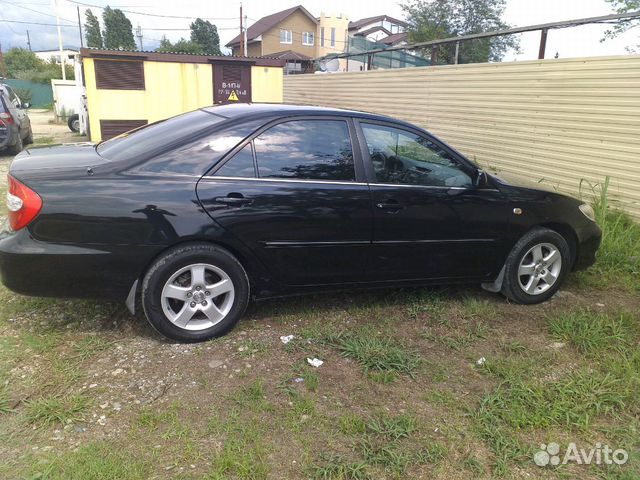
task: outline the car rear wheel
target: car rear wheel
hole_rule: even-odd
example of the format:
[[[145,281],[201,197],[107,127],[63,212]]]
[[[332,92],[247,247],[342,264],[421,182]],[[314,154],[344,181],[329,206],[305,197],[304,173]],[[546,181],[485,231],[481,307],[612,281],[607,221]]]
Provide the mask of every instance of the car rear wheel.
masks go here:
[[[246,272],[238,260],[226,250],[216,246],[205,244],[191,244],[176,248],[166,253],[153,264],[145,276],[142,288],[142,304],[147,319],[155,329],[168,338],[183,342],[198,342],[222,335],[230,330],[238,321],[244,312],[249,301],[249,282]]]
[[[571,260],[570,249],[566,240],[558,232],[545,228],[535,228],[523,236],[514,247],[507,258],[502,293],[513,301],[523,304],[531,304],[540,303],[552,297],[563,283],[570,268]]]
[[[68,126],[71,131],[78,133],[80,130],[79,114],[74,114],[68,117]]]

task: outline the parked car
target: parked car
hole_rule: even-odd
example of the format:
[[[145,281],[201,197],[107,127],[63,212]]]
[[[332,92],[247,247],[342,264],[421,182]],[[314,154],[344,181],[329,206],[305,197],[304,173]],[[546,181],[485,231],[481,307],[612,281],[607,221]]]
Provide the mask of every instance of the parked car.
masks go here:
[[[12,153],[16,154],[23,150],[23,145],[27,145],[33,143],[33,135],[30,120],[26,111],[30,107],[29,103],[23,103],[9,86],[0,82],[0,151],[7,149]]]
[[[201,341],[227,332],[241,318],[249,300],[341,288],[478,282],[520,304],[534,304],[548,299],[558,290],[570,271],[592,265],[602,236],[591,207],[577,199],[531,184],[485,172],[448,145],[416,126],[383,116],[353,111],[303,106],[244,104],[206,108],[154,123],[93,146],[63,146],[25,151],[16,157],[9,170],[8,227],[0,237],[0,273],[5,286],[26,295],[124,299],[132,312],[141,305],[150,323],[166,337],[185,342]]]

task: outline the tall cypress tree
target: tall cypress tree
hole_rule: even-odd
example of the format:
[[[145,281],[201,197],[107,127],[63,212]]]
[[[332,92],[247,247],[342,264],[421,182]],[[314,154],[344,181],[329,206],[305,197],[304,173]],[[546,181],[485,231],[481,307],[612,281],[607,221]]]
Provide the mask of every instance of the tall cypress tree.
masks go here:
[[[216,26],[207,21],[202,20],[201,18],[197,18],[194,22],[190,24],[191,35],[190,37],[191,41],[201,46],[203,52],[216,55],[221,55],[220,45],[220,41]]]
[[[108,5],[103,12],[103,20],[104,28],[103,35],[105,48],[111,49],[136,50],[136,46],[133,33],[131,22],[120,9],[111,9]]]
[[[93,48],[103,48],[103,40],[99,22],[98,18],[94,15],[90,9],[87,9],[85,12],[86,21],[84,26],[85,30],[85,36],[88,47]]]

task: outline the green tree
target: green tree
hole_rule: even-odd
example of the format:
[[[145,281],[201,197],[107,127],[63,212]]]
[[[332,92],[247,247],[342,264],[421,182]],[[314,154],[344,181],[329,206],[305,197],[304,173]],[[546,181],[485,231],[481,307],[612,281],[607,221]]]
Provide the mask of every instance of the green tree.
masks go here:
[[[7,76],[10,78],[34,81],[40,83],[49,84],[51,79],[58,79],[62,77],[60,64],[52,62],[45,62],[40,59],[32,52],[26,49],[20,48],[12,48],[4,54],[7,71]],[[74,70],[72,65],[66,64],[65,69],[67,79],[74,79]]]
[[[409,38],[411,42],[421,42],[490,31],[506,29],[510,27],[501,18],[505,8],[505,0],[412,0],[402,6],[407,15],[407,20],[410,25],[409,32]],[[486,38],[460,42],[458,59],[458,63],[474,63],[492,61],[500,61],[509,48],[519,52],[519,39],[514,36]],[[438,46],[438,53],[439,63],[454,63],[455,55],[455,43]]]
[[[640,26],[640,20],[636,19],[622,20],[616,23],[612,29],[606,31],[604,38],[600,41],[604,41],[607,39],[612,39],[634,27]],[[629,12],[640,11],[640,0],[606,0],[614,9],[618,13],[625,13]],[[638,53],[640,50],[640,44],[626,47],[629,53]]]
[[[7,51],[4,56],[8,78],[16,78],[16,74],[19,72],[33,70],[37,70],[43,66],[43,62],[32,52],[26,49],[15,47],[17,48],[12,48]]]
[[[111,49],[136,50],[136,46],[133,34],[132,25],[130,21],[120,9],[113,9],[108,6],[103,10],[103,20],[104,30],[102,35],[104,40],[104,48]]]
[[[191,34],[190,36],[191,42],[198,44],[202,47],[203,52],[213,55],[221,55],[220,42],[217,27],[208,21],[205,21],[198,17],[194,22],[190,24]]]
[[[173,43],[164,36],[161,40],[160,45],[156,50],[157,52],[170,53],[179,53],[198,54],[202,54],[206,53],[200,44],[187,40],[183,38],[174,43]]]
[[[85,30],[85,36],[88,47],[93,48],[103,48],[103,42],[102,35],[98,18],[94,15],[90,9],[87,9],[85,12],[86,21],[84,26]]]

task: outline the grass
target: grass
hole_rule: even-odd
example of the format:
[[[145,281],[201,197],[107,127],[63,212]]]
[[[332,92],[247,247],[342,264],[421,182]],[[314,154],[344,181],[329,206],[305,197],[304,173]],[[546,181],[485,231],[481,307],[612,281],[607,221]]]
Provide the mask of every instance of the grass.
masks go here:
[[[204,479],[219,480],[230,478],[245,479],[262,479],[267,477],[270,471],[270,467],[267,460],[269,450],[265,441],[265,425],[258,422],[253,411],[248,412],[234,407],[226,418],[217,412],[212,414],[208,423],[210,431],[224,438],[222,450],[212,460],[212,466]]]
[[[630,230],[637,228],[613,219],[596,266],[567,287],[574,295],[533,307],[513,305],[471,288],[413,289],[338,294],[270,301],[253,306],[239,331],[196,347],[163,343],[138,320],[122,322],[121,308],[93,302],[26,298],[0,289],[0,478],[85,479],[139,479],[143,478],[214,479],[315,478],[326,479],[473,478],[537,478],[632,479],[640,476],[640,328],[635,271]],[[597,441],[630,452],[630,461],[625,467],[573,465],[540,469],[531,460],[539,444],[551,441],[591,448]],[[165,394],[150,401],[148,394],[161,380],[168,387]],[[111,376],[115,363],[126,360],[126,374]],[[224,358],[226,368],[209,368],[211,358]],[[325,360],[319,369],[307,365],[307,356]],[[279,335],[295,334],[295,341],[282,346]],[[105,426],[95,422],[101,413],[109,417]],[[111,409],[115,401],[122,404],[120,412]],[[479,357],[487,358],[483,365],[474,364]],[[615,213],[606,208],[606,222]]]
[[[128,451],[121,449],[114,449],[113,445],[105,442],[93,442],[77,448],[77,451],[67,452],[55,455],[50,455],[43,461],[34,462],[30,467],[30,478],[42,480],[79,480],[83,479],[108,480],[143,480],[148,479],[151,471],[148,463],[132,457]]]
[[[430,443],[426,446],[417,441],[420,432],[417,418],[408,414],[391,415],[385,414],[374,416],[366,420],[354,414],[349,414],[339,418],[339,430],[344,434],[357,439],[353,456],[346,457],[337,453],[323,453],[316,464],[310,470],[310,477],[322,479],[357,479],[382,478],[385,472],[396,478],[405,477],[410,469],[415,465],[440,462],[446,455],[448,449],[437,443]]]
[[[53,136],[44,136],[42,137],[38,137],[34,138],[34,140],[33,144],[36,145],[49,145],[59,143]]]
[[[379,418],[375,418],[369,421],[366,425],[366,431],[374,434],[386,436],[393,440],[395,440],[408,437],[417,430],[417,422],[415,418],[409,415],[404,414],[393,417],[386,416]]]
[[[99,335],[91,335],[82,338],[73,344],[73,358],[77,360],[82,361],[92,357],[98,353],[109,349],[114,343]]]
[[[86,396],[80,395],[68,395],[66,396],[48,396],[27,402],[25,415],[28,422],[41,426],[63,425],[67,423],[82,420],[84,414],[92,402]]]
[[[548,322],[551,337],[569,343],[583,358],[572,358],[578,367],[562,371],[562,364],[555,367],[558,371],[546,371],[541,367],[555,363],[547,354],[539,353],[532,357],[510,357],[487,362],[483,367],[486,372],[501,379],[499,386],[483,397],[477,410],[473,413],[478,433],[490,446],[496,457],[495,473],[506,474],[509,465],[522,460],[529,453],[526,445],[522,444],[516,433],[544,429],[583,433],[592,432],[601,421],[607,424],[627,421],[640,413],[640,355],[637,346],[640,341],[640,331],[636,317],[626,313],[594,313],[586,309],[577,309],[550,315]]]
[[[604,183],[593,185],[581,181],[581,185],[589,185],[590,197],[595,211],[596,221],[602,230],[602,240],[595,265],[589,270],[585,272],[581,272],[578,278],[586,284],[602,288],[613,285],[625,288],[630,291],[640,291],[640,285],[638,281],[640,274],[640,224],[634,221],[626,214],[612,207],[609,195],[610,178],[606,177]]]
[[[571,342],[581,353],[600,353],[606,350],[628,349],[633,337],[633,332],[638,330],[637,322],[630,314],[624,313],[613,315],[585,310],[562,313],[552,318],[549,324],[549,331],[554,339]]]
[[[385,372],[393,374],[404,374],[414,378],[421,363],[420,355],[401,341],[396,339],[389,335],[378,333],[369,328],[362,328],[326,335],[320,339],[338,350],[343,356],[354,360],[362,366],[366,373]]]
[[[363,461],[351,461],[337,454],[326,455],[321,458],[322,463],[311,467],[309,472],[311,477],[316,480],[364,480],[372,478],[367,471],[367,463]]]

